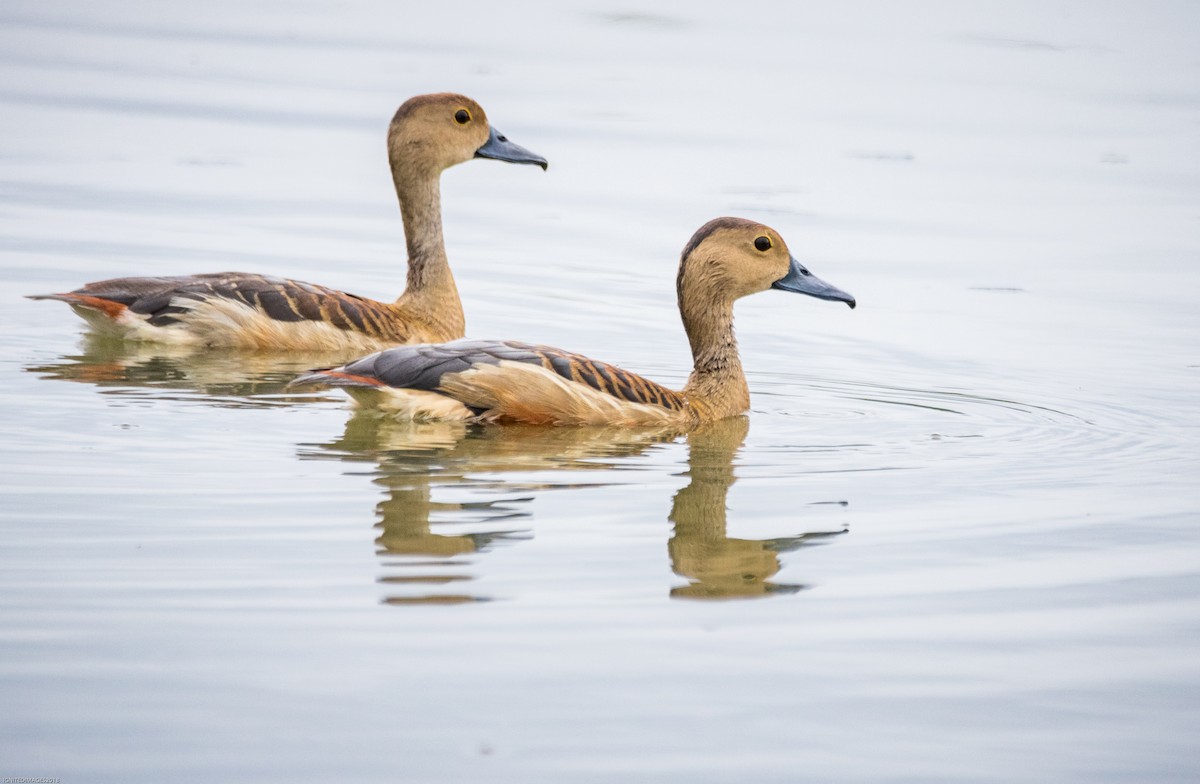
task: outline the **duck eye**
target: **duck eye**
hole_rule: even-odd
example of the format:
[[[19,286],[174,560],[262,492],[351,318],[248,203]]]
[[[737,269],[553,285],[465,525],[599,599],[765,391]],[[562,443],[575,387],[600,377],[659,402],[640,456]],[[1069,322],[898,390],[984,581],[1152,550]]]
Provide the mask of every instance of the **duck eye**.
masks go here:
[[[763,235],[758,237],[754,241],[754,245],[758,251],[764,252],[770,249],[774,245],[768,236]]]
[[[454,118],[457,123],[461,125],[467,124],[471,119],[470,111],[464,108],[461,108],[455,113]]]

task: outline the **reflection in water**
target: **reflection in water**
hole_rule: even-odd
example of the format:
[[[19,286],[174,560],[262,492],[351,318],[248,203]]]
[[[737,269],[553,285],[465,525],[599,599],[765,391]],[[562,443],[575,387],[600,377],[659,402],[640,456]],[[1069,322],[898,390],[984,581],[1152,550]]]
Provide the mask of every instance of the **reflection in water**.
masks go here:
[[[379,581],[390,589],[385,604],[470,602],[488,599],[468,590],[446,590],[471,581],[472,558],[501,544],[530,538],[526,507],[535,492],[605,486],[613,481],[512,481],[511,472],[610,471],[631,466],[621,462],[681,436],[672,429],[613,427],[470,426],[455,422],[403,423],[365,410],[350,418],[341,439],[300,451],[302,456],[375,463],[374,482],[386,491],[377,508],[379,534],[375,541],[384,572]],[[678,598],[744,598],[799,591],[803,586],[769,582],[780,569],[779,554],[826,540],[843,532],[805,532],[789,537],[763,540],[734,539],[726,536],[726,496],[735,479],[734,460],[748,432],[748,419],[739,417],[710,424],[686,434],[689,484],[675,494],[669,518],[675,526],[668,548],[673,571],[690,582],[670,590]],[[48,378],[88,383],[128,396],[131,388],[153,390],[154,397],[198,401],[217,406],[289,405],[326,398],[288,393],[285,386],[300,372],[345,361],[345,356],[327,353],[218,351],[129,342],[86,336],[81,354],[25,369]],[[442,495],[467,495],[467,500],[442,500]],[[160,390],[185,390],[187,395],[164,395]]]
[[[726,536],[727,513],[726,498],[729,488],[736,480],[733,460],[744,441],[749,425],[747,417],[737,417],[709,424],[688,434],[689,457],[688,462],[690,483],[675,494],[670,516],[674,529],[668,548],[674,573],[690,579],[690,584],[673,588],[670,595],[679,598],[750,598],[779,593],[792,593],[800,590],[805,586],[770,583],[769,579],[780,570],[779,554],[824,541],[846,532],[808,532],[789,537],[763,540],[736,539]]]
[[[385,498],[377,506],[379,535],[376,542],[384,573],[379,582],[391,588],[385,604],[448,603],[487,600],[463,587],[472,577],[470,556],[487,552],[493,546],[529,538],[529,527],[517,524],[529,516],[523,507],[539,491],[600,487],[611,482],[520,482],[498,476],[516,471],[601,471],[622,468],[621,459],[638,456],[679,436],[677,432],[659,429],[538,427],[534,426],[468,426],[461,423],[404,423],[363,411],[349,420],[343,438],[302,451],[301,456],[376,463],[375,483],[385,489]],[[671,591],[673,598],[746,598],[799,591],[803,586],[775,584],[768,580],[780,570],[779,554],[822,541],[845,532],[807,532],[788,537],[762,540],[737,539],[726,536],[726,494],[735,480],[734,459],[745,438],[749,420],[741,417],[714,423],[687,434],[690,483],[676,493],[670,517],[675,529],[668,546],[673,570],[692,582]],[[435,489],[438,495],[466,492],[474,497],[468,501],[434,501]],[[476,496],[493,493],[503,497],[481,500]]]
[[[538,491],[601,487],[611,482],[517,482],[497,475],[517,471],[613,471],[620,459],[637,455],[658,444],[675,440],[677,433],[660,429],[600,428],[562,428],[523,426],[468,426],[457,422],[402,423],[366,410],[350,419],[342,439],[301,451],[301,457],[326,457],[376,463],[375,483],[385,488],[385,499],[376,506],[380,533],[375,542],[384,572],[379,582],[392,589],[383,601],[388,604],[454,603],[488,600],[462,586],[472,580],[470,556],[487,552],[493,546],[529,538],[529,527],[517,524],[529,515],[522,507]],[[435,488],[438,494],[468,493],[472,498],[466,501],[433,501]],[[476,498],[485,494],[501,494],[499,499]],[[497,474],[490,478],[480,478],[480,474]],[[447,584],[459,589],[446,592]]]
[[[25,367],[26,371],[47,378],[93,384],[100,387],[160,390],[183,390],[200,393],[204,402],[219,405],[272,405],[285,397],[287,402],[322,399],[309,394],[297,395],[285,392],[288,383],[300,373],[315,367],[327,367],[347,360],[344,352],[268,352],[217,350],[163,344],[131,342],[85,334],[81,342],[82,354],[64,356],[49,364]],[[155,394],[165,399],[192,399],[196,397]]]
[[[375,508],[380,519],[376,553],[382,558],[384,573],[378,582],[396,588],[419,589],[468,581],[472,578],[462,570],[471,563],[465,557],[485,552],[494,544],[527,536],[524,529],[512,527],[521,518],[528,515],[518,507],[529,497],[508,498],[495,501],[461,502],[435,502],[432,497],[429,474],[383,471],[374,481],[385,488],[386,496]],[[395,593],[386,597],[383,602],[391,604],[468,602],[483,598],[463,592],[455,593]],[[454,518],[454,528],[461,530],[464,525],[482,529],[459,533],[436,533],[439,518]]]

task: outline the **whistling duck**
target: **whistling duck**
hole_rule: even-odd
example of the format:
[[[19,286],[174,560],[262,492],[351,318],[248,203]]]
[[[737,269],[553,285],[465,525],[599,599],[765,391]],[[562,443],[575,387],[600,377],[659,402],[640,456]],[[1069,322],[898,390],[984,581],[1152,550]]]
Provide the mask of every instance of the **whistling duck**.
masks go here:
[[[292,384],[315,383],[343,387],[362,404],[381,406],[399,418],[572,425],[653,424],[686,427],[744,413],[749,408],[749,394],[733,331],[733,304],[738,298],[772,288],[855,305],[855,298],[814,276],[789,253],[779,233],[766,226],[739,218],[717,218],[700,228],[682,251],[677,280],[678,305],[694,358],[694,369],[682,391],[672,390],[617,367],[554,348],[510,341],[460,340],[441,344],[404,346],[385,350],[337,368],[320,370],[301,376]]]
[[[215,347],[290,350],[368,351],[395,344],[452,340],[464,336],[465,318],[444,248],[439,183],[441,171],[476,157],[548,167],[546,160],[510,141],[489,124],[481,105],[458,94],[432,94],[410,98],[395,113],[387,134],[388,155],[402,215],[408,250],[407,288],[395,303],[380,302],[317,285],[270,276],[232,272],[169,277],[132,277],[93,282],[71,292],[29,297],[66,301],[97,332],[126,339]]]

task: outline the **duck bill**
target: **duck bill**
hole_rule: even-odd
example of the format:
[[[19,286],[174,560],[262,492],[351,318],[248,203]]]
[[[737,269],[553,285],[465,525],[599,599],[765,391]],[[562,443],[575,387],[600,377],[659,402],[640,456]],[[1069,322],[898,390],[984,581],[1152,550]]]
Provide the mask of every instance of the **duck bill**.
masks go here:
[[[772,288],[806,295],[825,300],[845,302],[852,309],[856,307],[856,301],[853,296],[821,280],[811,273],[792,256],[789,271],[785,276],[772,284]]]
[[[548,163],[546,159],[510,141],[493,127],[489,129],[489,137],[486,143],[475,152],[475,158],[486,158],[515,163],[532,164],[541,166],[544,170],[548,170]]]

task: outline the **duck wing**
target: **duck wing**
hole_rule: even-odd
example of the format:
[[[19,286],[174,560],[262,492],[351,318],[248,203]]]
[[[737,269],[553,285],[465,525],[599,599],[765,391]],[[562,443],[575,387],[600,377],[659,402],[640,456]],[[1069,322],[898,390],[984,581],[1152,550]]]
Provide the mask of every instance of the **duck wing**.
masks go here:
[[[396,347],[364,357],[339,368],[318,370],[297,379],[293,384],[314,383],[353,387],[373,386],[447,393],[446,383],[452,381],[450,394],[461,399],[454,391],[462,387],[459,374],[491,368],[503,369],[517,365],[540,367],[563,380],[577,383],[621,401],[680,411],[686,407],[686,401],[680,393],[610,364],[552,347],[509,341],[463,339],[439,344],[421,344]],[[492,383],[503,383],[501,374],[487,373]],[[514,384],[529,381],[528,376],[524,374],[513,378]],[[474,401],[462,401],[474,406]]]
[[[310,283],[272,276],[233,272],[225,272],[183,276],[118,278],[90,283],[71,292],[57,294],[31,295],[31,299],[53,299],[102,312],[116,320],[127,310],[156,327],[169,327],[185,322],[190,303],[216,299],[239,303],[274,321],[287,322],[311,321],[324,323],[339,329],[361,332],[374,337],[402,340],[407,336],[397,333],[397,324],[384,303]]]

